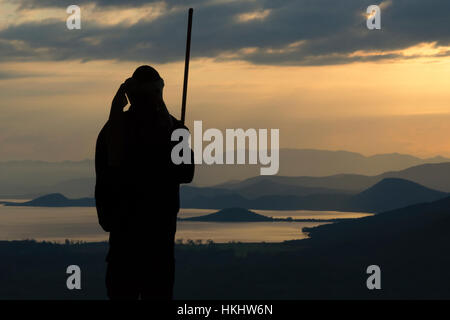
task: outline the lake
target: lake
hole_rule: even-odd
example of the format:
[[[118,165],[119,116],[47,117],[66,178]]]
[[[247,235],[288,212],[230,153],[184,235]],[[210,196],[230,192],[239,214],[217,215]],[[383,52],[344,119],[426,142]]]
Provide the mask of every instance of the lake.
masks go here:
[[[104,241],[108,239],[108,235],[98,226],[96,211],[94,207],[66,207],[58,208],[36,207],[7,207],[0,204],[0,240],[19,240],[30,239],[62,242],[66,239],[89,241]],[[302,227],[312,227],[325,224],[330,222],[272,222],[232,223],[178,221],[176,238],[183,241],[194,240],[221,242],[239,241],[244,242],[281,242],[287,240],[308,238],[306,234],[302,232]],[[292,211],[253,210],[253,211],[267,216],[278,217],[289,217],[302,219],[360,218],[371,214],[363,213],[324,211],[316,211],[296,210]],[[198,216],[214,212],[218,210],[198,209],[180,209],[179,217],[183,218]]]

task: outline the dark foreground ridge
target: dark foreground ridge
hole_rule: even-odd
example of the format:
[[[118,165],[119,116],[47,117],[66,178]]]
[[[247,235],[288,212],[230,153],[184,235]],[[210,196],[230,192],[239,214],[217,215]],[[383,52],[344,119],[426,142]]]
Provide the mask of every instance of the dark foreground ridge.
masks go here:
[[[200,244],[193,242],[176,245],[176,274],[175,299],[397,299],[450,299],[450,254],[450,197],[437,201],[411,206],[369,217],[320,226],[309,230],[312,239],[275,243],[258,243]],[[106,243],[64,244],[39,243],[31,241],[4,242],[0,243],[0,273],[1,277],[0,298],[45,299],[106,299],[104,285],[104,258],[107,249]],[[82,290],[66,290],[66,268],[73,264],[79,265],[82,271]],[[369,265],[378,265],[381,269],[381,290],[368,290],[366,284],[369,275],[365,271]]]

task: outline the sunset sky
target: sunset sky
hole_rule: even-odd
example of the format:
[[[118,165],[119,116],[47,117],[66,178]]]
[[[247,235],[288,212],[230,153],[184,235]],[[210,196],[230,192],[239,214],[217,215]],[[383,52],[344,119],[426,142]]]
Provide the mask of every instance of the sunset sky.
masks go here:
[[[158,70],[166,83],[164,94],[168,109],[178,118],[180,111],[187,15],[187,7],[194,7],[194,16],[187,118],[189,127],[194,120],[203,120],[205,128],[280,128],[280,147],[355,151],[367,155],[398,152],[424,157],[450,156],[450,4],[447,0],[397,0],[378,2],[355,0],[285,0],[137,1],[99,0],[95,1],[19,0],[0,0],[0,161],[30,159],[54,161],[93,158],[96,137],[107,118],[112,98],[120,84],[141,64],[150,64]],[[82,30],[68,30],[66,26],[66,7],[72,4],[81,6]],[[366,7],[377,3],[381,8],[381,30],[367,30],[366,25]]]

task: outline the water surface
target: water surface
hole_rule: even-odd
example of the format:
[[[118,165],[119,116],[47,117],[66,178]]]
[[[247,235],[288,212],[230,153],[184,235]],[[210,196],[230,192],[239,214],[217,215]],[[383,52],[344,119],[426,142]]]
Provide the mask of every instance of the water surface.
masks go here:
[[[98,224],[95,207],[65,207],[59,208],[37,207],[7,207],[0,204],[0,240],[15,240],[32,239],[62,242],[66,239],[89,241],[103,241],[108,239],[108,233],[104,232]],[[263,222],[241,223],[200,222],[188,221],[178,221],[176,238],[184,241],[195,240],[222,242],[238,241],[243,242],[281,242],[285,240],[302,239],[308,236],[302,232],[302,227],[311,227],[320,225],[327,222]],[[368,215],[364,213],[344,213],[328,211],[275,211],[253,210],[257,213],[274,217],[287,217],[309,219],[354,218]],[[202,215],[218,211],[206,209],[181,209],[179,216],[184,218]]]

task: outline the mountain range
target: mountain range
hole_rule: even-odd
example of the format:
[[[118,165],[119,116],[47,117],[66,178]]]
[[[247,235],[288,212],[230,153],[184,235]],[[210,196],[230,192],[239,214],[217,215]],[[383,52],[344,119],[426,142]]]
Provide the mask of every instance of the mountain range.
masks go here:
[[[439,156],[431,158],[420,158],[409,155],[400,154],[396,153],[367,156],[357,153],[345,151],[333,151],[309,149],[280,149],[280,162],[278,176],[307,176],[318,177],[329,176],[339,174],[353,174],[373,176],[374,175],[379,175],[385,172],[402,170],[410,167],[428,163],[435,163],[450,162],[450,159]],[[242,180],[259,175],[259,169],[260,165],[217,165],[213,166],[201,165],[196,168],[196,175],[193,183],[198,186],[210,186],[215,185],[233,180]]]
[[[188,193],[182,192],[181,197],[181,204],[183,208],[198,208],[219,209],[229,207],[239,207],[251,209],[270,210],[326,210],[360,212],[380,212],[422,202],[434,201],[442,198],[448,195],[448,193],[434,190],[423,186],[411,181],[397,178],[386,178],[363,191],[353,194],[345,193],[347,192],[313,193],[304,195],[286,194],[280,194],[264,195],[251,198],[248,198],[239,193],[239,190],[219,189],[208,188],[207,190],[203,189],[192,190],[191,188]]]
[[[361,192],[355,194],[339,193],[330,193],[299,195],[266,195],[254,198],[247,198],[237,193],[230,192],[230,190],[209,188],[199,189],[203,194],[199,195],[191,189],[191,193],[187,195],[183,192],[181,196],[181,207],[186,208],[211,209],[221,209],[233,207],[249,209],[272,210],[322,210],[364,212],[380,212],[423,202],[434,201],[446,197],[448,193],[433,190],[407,180],[395,178],[386,178],[373,186]],[[60,194],[51,194],[29,201],[20,203],[14,202],[0,202],[8,206],[31,206],[52,207],[75,206],[95,206],[95,200],[91,198],[69,199]]]
[[[234,190],[244,190],[250,186],[256,186],[263,180],[266,188],[271,184],[289,186],[295,189],[296,187],[311,188],[322,188],[346,192],[355,193],[363,190],[387,178],[398,178],[412,181],[430,188],[445,192],[450,192],[450,162],[444,163],[430,164],[419,165],[398,171],[390,171],[379,175],[371,176],[352,174],[340,174],[322,177],[304,176],[293,177],[289,176],[257,176],[241,181],[229,182],[215,186],[215,188]],[[260,191],[259,196],[263,195],[264,191]]]
[[[450,171],[442,172],[440,179],[436,174],[428,175],[431,169],[425,169],[423,174],[403,172],[404,176],[400,175],[404,169],[421,165],[450,162],[449,158],[437,157],[424,159],[408,155],[396,154],[385,154],[370,156],[364,156],[358,153],[343,151],[332,151],[305,149],[280,149],[280,171],[276,177],[303,177],[301,183],[296,184],[302,187],[312,187],[356,191],[360,191],[387,177],[396,177],[411,180],[433,189],[450,192]],[[95,178],[94,161],[88,159],[80,161],[49,162],[41,161],[16,161],[0,162],[0,197],[13,197],[32,198],[40,195],[59,192],[68,197],[92,197],[94,192]],[[231,181],[237,182],[259,176],[259,165],[197,165],[193,186],[215,186],[222,184],[229,186]],[[297,194],[311,193],[299,188]],[[328,190],[314,190],[313,194]],[[285,185],[283,178],[278,183]],[[322,177],[328,177],[321,182]],[[261,178],[274,178],[266,176]],[[328,179],[331,175],[335,178]],[[250,196],[251,190],[246,195]]]

